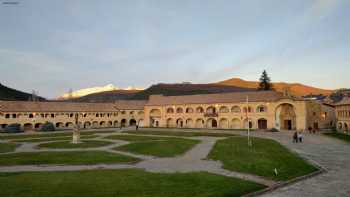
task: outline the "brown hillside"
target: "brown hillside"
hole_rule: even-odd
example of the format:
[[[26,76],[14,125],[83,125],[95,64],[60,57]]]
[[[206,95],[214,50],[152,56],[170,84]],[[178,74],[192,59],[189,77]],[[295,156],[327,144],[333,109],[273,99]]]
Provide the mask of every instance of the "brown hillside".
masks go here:
[[[334,90],[329,90],[317,88],[297,83],[292,83],[276,82],[278,83],[273,83],[273,86],[276,91],[278,91],[282,92],[284,89],[289,88],[289,89],[293,95],[298,96],[303,96],[311,94],[316,95],[320,94],[325,95],[330,95],[333,91]],[[239,78],[233,78],[231,79],[226,80],[219,82],[218,83],[218,84],[234,86],[238,87],[249,88],[257,88],[259,83],[260,82],[254,81],[249,81],[243,80]]]

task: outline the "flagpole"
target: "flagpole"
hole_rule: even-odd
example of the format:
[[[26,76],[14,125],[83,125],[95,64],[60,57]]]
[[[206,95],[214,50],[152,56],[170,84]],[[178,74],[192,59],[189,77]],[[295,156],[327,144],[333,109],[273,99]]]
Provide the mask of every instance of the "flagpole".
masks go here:
[[[246,99],[246,103],[247,107],[246,106],[246,111],[247,125],[248,123],[247,128],[247,134],[248,142],[248,146],[251,146],[250,137],[250,122],[248,114],[249,110],[249,98],[247,95]]]

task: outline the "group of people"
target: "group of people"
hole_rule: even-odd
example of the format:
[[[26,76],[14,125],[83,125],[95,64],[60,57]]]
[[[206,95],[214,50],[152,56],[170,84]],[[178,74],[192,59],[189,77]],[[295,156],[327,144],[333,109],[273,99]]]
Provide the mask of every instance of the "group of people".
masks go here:
[[[293,142],[295,143],[299,143],[297,142],[302,143],[303,141],[303,136],[301,132],[295,132],[293,135]]]

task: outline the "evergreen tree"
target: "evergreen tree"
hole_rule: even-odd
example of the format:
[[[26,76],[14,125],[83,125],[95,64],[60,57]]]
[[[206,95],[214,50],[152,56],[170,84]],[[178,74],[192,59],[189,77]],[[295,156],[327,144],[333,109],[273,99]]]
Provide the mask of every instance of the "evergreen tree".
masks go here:
[[[271,80],[268,75],[266,71],[267,70],[264,70],[259,80],[260,81],[259,85],[258,90],[264,90],[262,91],[272,90],[273,88],[271,82]]]

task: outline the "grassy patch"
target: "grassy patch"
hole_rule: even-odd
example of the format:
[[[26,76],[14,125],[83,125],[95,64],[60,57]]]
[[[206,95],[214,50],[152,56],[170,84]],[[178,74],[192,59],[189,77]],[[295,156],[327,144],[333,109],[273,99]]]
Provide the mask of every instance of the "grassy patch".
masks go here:
[[[48,137],[59,137],[68,136],[72,136],[72,132],[63,132],[59,133],[53,132],[45,132],[47,133],[40,132],[42,133],[32,134],[10,135],[0,135],[0,140],[4,140],[21,139],[37,138]],[[101,133],[112,133],[116,131],[100,130],[102,131],[84,131],[80,132],[80,135],[91,135]]]
[[[109,196],[122,197],[138,196],[147,197],[217,197],[240,196],[255,191],[263,189],[265,187],[255,183],[233,178],[216,175],[203,172],[189,173],[174,173],[170,174],[162,173],[152,173],[137,169],[125,169],[121,170],[91,170],[71,172],[37,172],[15,173],[0,173],[0,196],[4,196],[29,197],[33,196],[68,197],[78,196],[101,197]]]
[[[59,149],[65,149],[84,148],[95,148],[109,145],[114,144],[111,142],[95,140],[82,140],[81,143],[75,144],[71,143],[71,141],[63,141],[51,142],[40,144],[36,147],[40,148],[44,148]]]
[[[158,140],[159,141],[149,141],[137,142],[125,145],[118,147],[115,148],[115,150],[125,151],[144,155],[150,155],[160,157],[171,157],[183,154],[190,149],[199,142],[198,140],[182,139],[176,138],[172,138],[174,139],[170,139],[162,141]]]
[[[350,135],[341,133],[336,132],[338,133],[326,133],[325,135],[335,138],[339,139],[343,141],[349,142],[350,144]]]
[[[196,132],[178,131],[160,130],[136,130],[134,131],[122,131],[125,133],[135,134],[152,135],[160,135],[186,137],[208,136],[211,137],[228,137],[235,136],[237,135],[225,133],[218,133],[200,132]]]
[[[71,165],[92,164],[98,164],[102,163],[106,164],[117,163],[127,163],[140,161],[136,158],[119,154],[111,153],[103,151],[68,151],[66,152],[30,152],[12,153],[8,154],[0,155],[0,165],[4,166],[17,165],[27,165],[50,164],[67,164]]]
[[[64,136],[62,137],[50,137],[36,138],[24,139],[10,140],[13,142],[33,142],[31,143],[40,142],[47,142],[52,141],[67,140],[71,140],[72,138],[72,136]],[[83,139],[92,139],[98,137],[97,135],[84,135],[79,138]]]
[[[11,152],[13,152],[18,146],[17,144],[13,143],[0,143],[0,153]]]
[[[253,138],[253,147],[247,147],[247,139],[244,137],[237,137],[220,140],[217,142],[207,158],[222,161],[225,169],[254,174],[275,179],[276,180],[286,180],[308,174],[317,170],[317,168],[311,165],[275,141],[267,139]],[[274,177],[274,170],[276,167],[278,171],[278,176]]]

